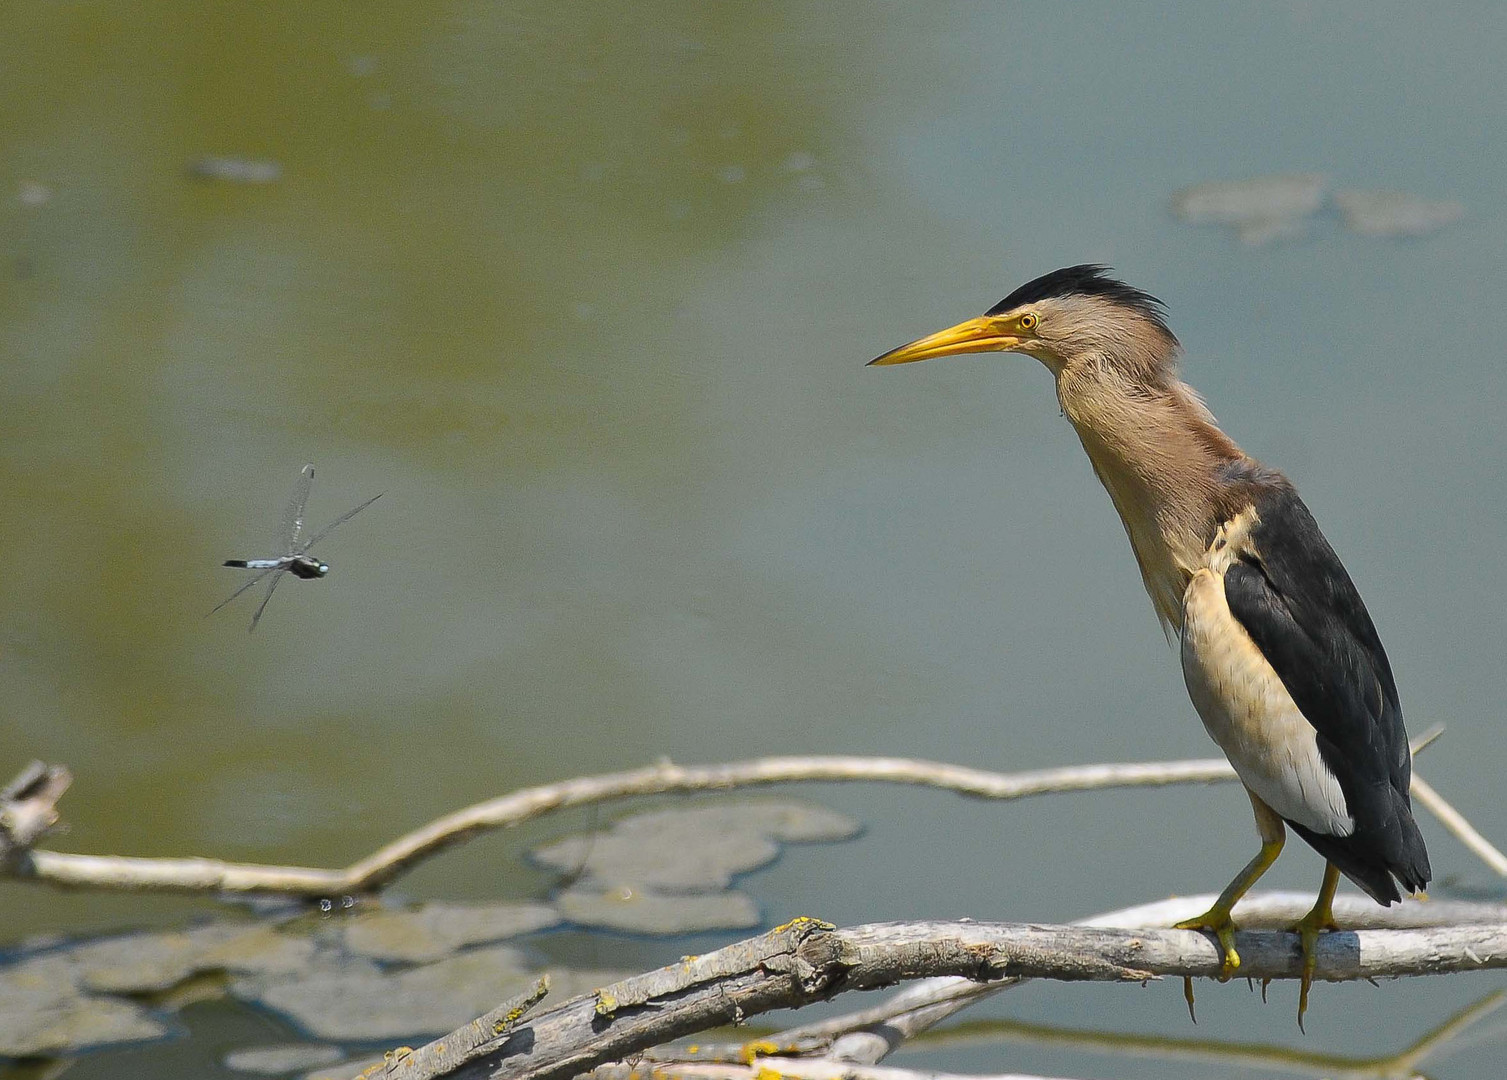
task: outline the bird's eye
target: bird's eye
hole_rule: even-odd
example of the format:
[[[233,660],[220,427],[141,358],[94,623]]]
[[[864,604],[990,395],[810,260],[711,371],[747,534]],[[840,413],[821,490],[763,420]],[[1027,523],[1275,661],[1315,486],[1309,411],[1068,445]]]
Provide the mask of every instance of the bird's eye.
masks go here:
[[[1038,318],[1035,314],[1027,313],[1020,316],[1018,322],[1020,327],[1025,330],[1032,330],[1037,326]]]

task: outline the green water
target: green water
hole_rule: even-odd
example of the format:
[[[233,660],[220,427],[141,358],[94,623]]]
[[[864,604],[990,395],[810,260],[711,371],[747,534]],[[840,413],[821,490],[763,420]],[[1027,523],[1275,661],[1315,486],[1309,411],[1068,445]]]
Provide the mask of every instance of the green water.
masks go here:
[[[912,754],[994,768],[1210,754],[1112,513],[1035,363],[995,356],[865,372],[863,362],[899,342],[978,313],[1029,277],[1070,262],[1103,261],[1168,302],[1192,380],[1242,446],[1291,473],[1357,581],[1389,648],[1412,727],[1450,724],[1419,768],[1500,844],[1507,840],[1501,769],[1504,296],[1507,12],[1493,4],[1207,5],[550,3],[118,5],[4,1],[0,26],[0,773],[36,756],[74,770],[58,849],[340,865],[431,815],[517,786],[671,758],[696,763],[801,751]],[[771,917],[1061,919],[1224,883],[1256,843],[1243,798],[1222,788],[1080,797],[998,808],[896,789],[814,791],[869,827],[857,844],[795,852],[750,885]],[[1464,202],[1466,221],[1419,241],[1361,238],[1322,216],[1304,238],[1256,249],[1172,219],[1170,193],[1187,184],[1294,170]],[[1264,1009],[1240,987],[1204,991],[1198,1033],[1363,1054],[1395,1048],[1502,980],[1487,977],[1321,988],[1301,1041],[1285,993]],[[261,555],[303,462],[319,465],[309,516],[318,525],[379,490],[386,496],[321,546],[330,577],[283,585],[254,636],[247,598],[206,619],[240,579],[221,560]],[[0,884],[0,945],[29,935],[172,924],[208,907],[192,901],[56,893]],[[1031,986],[993,1007],[1000,1016],[1185,1035],[1180,990]],[[456,899],[535,895],[549,880],[515,855],[581,817],[453,853],[403,883],[408,895]],[[189,1022],[189,1038],[79,1065],[161,1077],[199,1076],[267,1019],[224,1007]],[[1151,1078],[1182,1067],[1007,1046],[906,1059],[944,1067]],[[187,167],[207,153],[278,164],[269,185],[196,181]],[[1482,1076],[1507,1061],[1500,1034],[1429,1068],[1439,1079]],[[1437,876],[1489,884],[1479,864],[1425,819]],[[1321,864],[1295,845],[1268,880],[1311,889]]]

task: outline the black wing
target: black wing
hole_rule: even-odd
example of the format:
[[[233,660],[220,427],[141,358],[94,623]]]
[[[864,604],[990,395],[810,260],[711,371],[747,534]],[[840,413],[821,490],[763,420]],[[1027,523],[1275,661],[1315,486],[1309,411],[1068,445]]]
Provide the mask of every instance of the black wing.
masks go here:
[[[1356,829],[1349,837],[1327,836],[1293,824],[1304,838],[1381,903],[1399,899],[1393,875],[1409,890],[1421,889],[1431,876],[1426,849],[1410,810],[1411,759],[1399,700],[1390,665],[1371,619],[1351,579],[1296,492],[1284,482],[1264,490],[1254,503],[1259,519],[1239,560],[1225,572],[1225,593],[1232,614],[1244,626],[1316,732],[1321,758],[1338,780]]]

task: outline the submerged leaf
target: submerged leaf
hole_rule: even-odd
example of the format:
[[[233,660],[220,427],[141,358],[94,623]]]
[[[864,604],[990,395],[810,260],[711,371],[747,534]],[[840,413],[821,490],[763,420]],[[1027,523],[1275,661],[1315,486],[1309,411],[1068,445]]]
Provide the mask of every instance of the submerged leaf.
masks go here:
[[[129,934],[83,943],[68,952],[78,966],[81,984],[92,990],[119,993],[146,993],[166,990],[199,973],[223,971],[241,974],[294,973],[308,968],[317,947],[311,938],[278,932],[271,927],[226,920],[181,931]]]
[[[494,942],[558,925],[561,914],[545,904],[461,905],[433,903],[409,910],[381,910],[353,918],[343,930],[345,947],[353,953],[379,960],[417,962],[437,960],[470,946]]]
[[[640,889],[623,888],[604,890],[577,888],[562,893],[557,899],[560,908],[571,921],[581,925],[645,934],[668,935],[716,930],[740,930],[757,926],[761,920],[759,907],[752,898],[742,893],[730,891],[695,895],[671,895]]]
[[[136,1003],[86,993],[77,981],[78,969],[66,954],[46,953],[0,968],[0,1057],[26,1057],[59,1056],[89,1048],[163,1038],[169,1029]]]
[[[726,890],[735,875],[773,862],[780,852],[777,842],[816,842],[845,840],[857,835],[860,827],[852,819],[814,804],[790,801],[744,801],[719,803],[655,811],[622,819],[605,832],[568,838],[534,851],[531,856],[538,862],[607,888],[633,886],[664,893]]]
[[[537,976],[528,971],[524,955],[508,945],[470,951],[432,964],[393,972],[364,959],[325,966],[292,977],[242,979],[232,984],[232,993],[243,1000],[255,1002],[281,1014],[314,1037],[334,1041],[370,1041],[444,1033],[486,1011],[505,998],[529,988]]]

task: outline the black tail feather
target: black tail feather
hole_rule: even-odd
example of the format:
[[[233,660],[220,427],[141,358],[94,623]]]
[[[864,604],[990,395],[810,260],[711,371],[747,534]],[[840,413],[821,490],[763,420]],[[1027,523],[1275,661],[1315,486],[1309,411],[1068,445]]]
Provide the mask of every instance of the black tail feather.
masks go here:
[[[1394,813],[1387,827],[1342,837],[1317,833],[1297,823],[1287,822],[1303,839],[1376,901],[1386,907],[1401,900],[1398,882],[1406,892],[1421,891],[1431,879],[1432,873],[1423,838],[1412,815],[1407,797],[1393,790]]]

